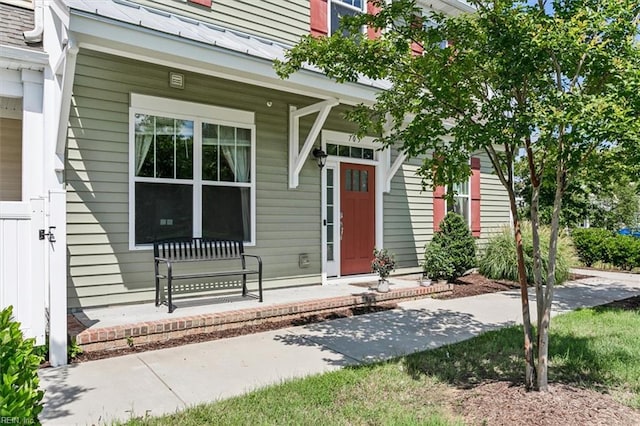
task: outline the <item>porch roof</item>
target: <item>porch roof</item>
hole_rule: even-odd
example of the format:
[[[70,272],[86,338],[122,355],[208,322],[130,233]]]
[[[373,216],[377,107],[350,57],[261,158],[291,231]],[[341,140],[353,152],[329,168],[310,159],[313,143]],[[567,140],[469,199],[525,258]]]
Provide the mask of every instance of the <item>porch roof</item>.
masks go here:
[[[290,46],[270,40],[123,0],[62,0],[69,9],[69,29],[76,38],[79,46],[115,54],[124,54],[135,59],[146,60],[175,68],[189,70],[287,91],[295,92],[325,99],[335,98],[346,104],[374,102],[376,92],[391,87],[387,82],[361,77],[357,83],[337,84],[311,66],[284,81],[277,76],[272,65],[274,59],[284,59],[284,54]]]

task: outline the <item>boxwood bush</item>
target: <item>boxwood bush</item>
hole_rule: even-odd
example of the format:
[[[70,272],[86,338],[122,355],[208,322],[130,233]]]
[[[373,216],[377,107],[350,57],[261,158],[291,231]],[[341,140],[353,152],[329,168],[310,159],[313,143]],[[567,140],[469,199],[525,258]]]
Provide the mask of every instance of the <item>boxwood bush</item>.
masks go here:
[[[39,380],[37,374],[41,358],[34,353],[34,339],[24,339],[20,328],[20,324],[12,319],[12,306],[0,311],[0,418],[19,419],[24,424],[40,424],[37,417],[42,409],[41,401],[44,395],[43,391],[39,390]]]
[[[440,230],[435,233],[433,239],[425,248],[425,262],[422,267],[428,276],[429,263],[431,258],[438,255],[439,248],[442,248],[448,259],[450,264],[446,269],[448,270],[450,266],[453,270],[445,278],[453,280],[461,276],[468,270],[476,266],[477,262],[476,253],[476,244],[474,239],[464,218],[460,215],[450,211],[439,224]],[[439,247],[430,251],[430,245]]]
[[[606,253],[604,261],[618,268],[631,271],[633,268],[640,267],[640,238],[626,235],[616,235],[608,238],[604,243]]]
[[[580,261],[589,267],[598,262],[607,263],[615,267],[626,270],[631,270],[640,266],[640,239],[629,235],[620,235],[604,229],[596,228],[577,228],[572,231],[572,238]]]
[[[571,231],[571,235],[576,252],[579,259],[585,266],[589,267],[598,262],[604,262],[607,258],[607,241],[615,235],[612,232],[601,228],[577,228]]]
[[[513,281],[518,281],[517,258],[515,241],[511,227],[505,227],[498,233],[489,239],[484,253],[479,260],[479,270],[482,275],[492,279],[501,279]],[[561,232],[558,239],[558,249],[556,263],[555,279],[557,284],[561,284],[568,280],[570,272],[570,268],[575,261],[575,253],[570,239]],[[534,284],[533,263],[533,248],[531,226],[529,222],[522,222],[522,230],[523,246],[525,257],[525,265],[528,284]],[[548,249],[551,230],[547,227],[541,227],[539,232],[542,258],[542,266],[543,280],[546,276],[548,269]]]

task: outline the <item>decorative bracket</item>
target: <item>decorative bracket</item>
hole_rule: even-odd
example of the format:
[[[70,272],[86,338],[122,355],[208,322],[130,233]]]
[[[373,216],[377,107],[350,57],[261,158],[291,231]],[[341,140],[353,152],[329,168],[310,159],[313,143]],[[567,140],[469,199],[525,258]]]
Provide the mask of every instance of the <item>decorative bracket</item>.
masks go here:
[[[297,188],[299,181],[299,174],[312,149],[313,145],[321,130],[332,108],[340,103],[337,99],[328,99],[300,109],[290,105],[289,116],[289,188],[293,189]],[[301,149],[299,145],[300,133],[299,122],[300,118],[313,113],[319,113]]]
[[[388,193],[391,191],[391,182],[393,178],[399,169],[407,158],[407,154],[404,152],[399,152],[393,164],[388,167],[384,182],[385,186],[384,191]],[[390,148],[388,148],[389,154],[388,161],[390,164]]]

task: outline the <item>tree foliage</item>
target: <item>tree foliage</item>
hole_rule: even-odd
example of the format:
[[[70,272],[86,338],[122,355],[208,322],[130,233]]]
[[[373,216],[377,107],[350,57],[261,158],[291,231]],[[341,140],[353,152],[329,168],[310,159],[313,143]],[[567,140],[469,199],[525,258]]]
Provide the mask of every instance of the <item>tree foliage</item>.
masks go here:
[[[389,89],[381,91],[373,105],[359,105],[347,116],[359,126],[358,136],[375,133],[383,146],[393,146],[411,156],[422,158],[421,175],[433,185],[448,185],[466,180],[469,175],[469,155],[478,152],[485,152],[508,194],[513,216],[524,324],[526,381],[529,388],[547,389],[548,331],[555,278],[559,223],[563,198],[576,174],[582,171],[612,170],[640,163],[640,56],[638,46],[639,2],[626,0],[539,0],[533,6],[511,0],[485,1],[469,0],[477,12],[450,17],[431,12],[424,14],[412,0],[398,0],[391,3],[375,0],[379,13],[342,18],[347,36],[337,33],[329,37],[305,37],[287,53],[285,61],[276,64],[276,71],[284,78],[311,63],[339,82],[355,81],[361,76],[387,81]],[[530,317],[524,254],[514,187],[514,162],[523,149],[531,188],[531,211],[534,279],[536,290],[538,335],[534,336]],[[538,213],[542,176],[551,173],[553,198],[547,259],[548,271],[543,276]],[[381,30],[381,36],[371,41],[360,30],[364,25]],[[415,55],[411,45],[421,47],[423,53]],[[606,155],[615,148],[616,156]],[[535,345],[537,364],[532,355]]]

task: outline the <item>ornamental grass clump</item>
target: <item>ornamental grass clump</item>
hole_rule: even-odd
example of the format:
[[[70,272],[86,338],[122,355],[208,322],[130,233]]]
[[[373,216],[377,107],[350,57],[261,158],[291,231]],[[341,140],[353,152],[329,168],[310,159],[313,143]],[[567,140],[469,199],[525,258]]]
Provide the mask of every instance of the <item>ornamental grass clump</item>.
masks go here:
[[[391,272],[395,270],[396,262],[393,254],[388,252],[387,249],[379,249],[374,248],[373,255],[374,257],[371,263],[371,268],[372,272],[376,272],[379,276],[381,280],[385,280],[389,276]]]
[[[44,395],[43,391],[39,390],[39,379],[37,373],[41,359],[34,351],[34,339],[24,339],[20,328],[20,324],[12,319],[12,305],[0,312],[0,424],[2,419],[8,419],[12,421],[17,419],[24,424],[39,424],[38,415],[43,409],[41,402]]]
[[[488,278],[518,281],[517,259],[515,242],[513,231],[510,227],[504,227],[500,232],[491,237],[479,262],[479,272]],[[570,272],[570,267],[576,263],[575,254],[570,238],[561,232],[558,237],[558,246],[555,275],[556,284],[561,284],[568,280]],[[523,222],[521,226],[527,280],[529,284],[534,284],[533,265],[533,248],[531,226],[529,222]],[[550,229],[546,227],[539,227],[543,281],[546,277],[548,269],[548,251],[550,235]]]

